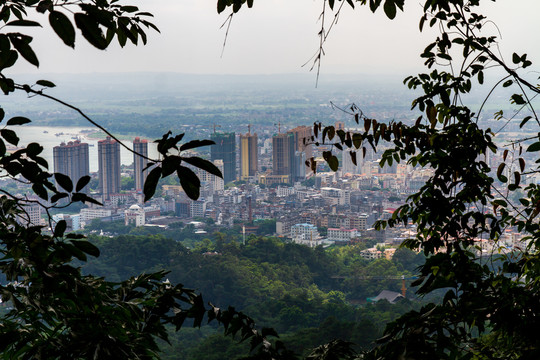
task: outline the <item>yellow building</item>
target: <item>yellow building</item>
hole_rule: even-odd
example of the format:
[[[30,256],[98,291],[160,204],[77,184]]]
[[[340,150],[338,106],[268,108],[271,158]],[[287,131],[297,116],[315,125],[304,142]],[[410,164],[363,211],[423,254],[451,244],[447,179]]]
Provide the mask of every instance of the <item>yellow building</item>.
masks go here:
[[[248,134],[240,135],[240,180],[246,180],[250,177],[256,176],[258,169],[258,139],[257,134],[246,133]]]

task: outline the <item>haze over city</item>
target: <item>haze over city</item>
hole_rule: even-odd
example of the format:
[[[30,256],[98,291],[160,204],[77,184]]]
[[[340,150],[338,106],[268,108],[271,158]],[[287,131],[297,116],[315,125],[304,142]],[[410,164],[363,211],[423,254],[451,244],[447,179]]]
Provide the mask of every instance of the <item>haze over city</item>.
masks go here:
[[[171,72],[197,74],[252,74],[307,73],[311,65],[310,59],[317,49],[319,42],[317,35],[320,29],[318,18],[322,8],[318,1],[306,0],[257,0],[252,9],[243,9],[234,16],[222,56],[222,46],[227,32],[220,26],[226,21],[229,9],[218,16],[214,2],[190,0],[161,0],[157,1],[135,1],[140,9],[154,13],[153,22],[159,27],[161,34],[148,30],[148,46],[129,45],[122,49],[116,43],[105,51],[100,51],[87,44],[78,33],[75,50],[66,47],[49,28],[36,30],[35,44],[40,60],[39,71],[21,60],[12,71],[23,73],[38,71],[42,73],[131,72]],[[372,14],[367,7],[360,6],[354,11],[346,7],[328,38],[322,63],[321,74],[323,78],[338,73],[396,74],[402,77],[421,70],[422,66],[418,56],[434,33],[418,34],[418,21],[422,11],[420,3],[406,2],[404,13],[399,12],[395,21],[388,20],[382,13]],[[540,43],[540,25],[536,17],[540,10],[540,3],[534,0],[506,1],[483,3],[483,8],[494,24],[488,23],[485,30],[498,34],[500,28],[503,40],[501,50],[505,57],[511,57],[508,51],[529,52],[529,58],[540,58],[540,48],[525,45]]]

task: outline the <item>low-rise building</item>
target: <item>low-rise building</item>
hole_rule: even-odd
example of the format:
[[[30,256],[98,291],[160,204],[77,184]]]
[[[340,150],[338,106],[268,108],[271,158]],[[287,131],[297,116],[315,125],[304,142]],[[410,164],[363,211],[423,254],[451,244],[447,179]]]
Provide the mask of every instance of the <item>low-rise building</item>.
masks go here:
[[[360,255],[364,258],[370,260],[372,260],[382,258],[383,254],[383,253],[375,248],[371,248],[361,251]]]
[[[138,205],[135,204],[131,206],[124,212],[125,225],[133,224],[137,227],[145,225],[145,210]]]
[[[332,228],[328,228],[328,240],[339,242],[349,242],[350,240],[355,238],[359,236],[357,229]]]

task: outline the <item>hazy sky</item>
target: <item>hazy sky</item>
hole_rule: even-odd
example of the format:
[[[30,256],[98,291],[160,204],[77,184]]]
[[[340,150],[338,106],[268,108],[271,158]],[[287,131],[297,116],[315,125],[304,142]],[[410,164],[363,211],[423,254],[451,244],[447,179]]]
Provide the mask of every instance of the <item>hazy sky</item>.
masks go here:
[[[42,29],[35,37],[35,48],[41,63],[39,71],[43,73],[56,73],[158,71],[204,74],[259,74],[307,72],[310,66],[301,67],[314,53],[318,47],[319,16],[322,0],[256,0],[254,8],[244,10],[234,16],[224,53],[221,58],[222,46],[226,31],[219,26],[226,20],[227,14],[218,15],[216,11],[216,0],[149,0],[125,2],[139,4],[141,9],[155,14],[154,23],[161,29],[161,34],[149,32],[149,45],[137,47],[130,45],[121,50],[116,44],[106,51],[99,51],[86,44],[79,33],[75,51],[67,47],[52,33]],[[418,21],[421,10],[420,1],[408,0],[405,13],[400,13],[395,21],[387,20],[382,13],[373,15],[365,6],[353,11],[349,9],[343,13],[325,47],[326,55],[323,59],[322,73],[375,73],[392,72],[402,75],[421,68],[421,61],[418,56],[429,40],[429,34],[418,34]],[[513,51],[528,52],[532,61],[540,62],[540,23],[537,18],[540,13],[540,0],[500,0],[495,3],[485,0],[486,11],[497,24],[503,36],[501,49],[505,58],[509,59]],[[34,72],[31,65],[20,63],[14,72]],[[489,30],[496,32],[495,26],[487,26]],[[47,23],[46,18],[42,16],[41,22]]]

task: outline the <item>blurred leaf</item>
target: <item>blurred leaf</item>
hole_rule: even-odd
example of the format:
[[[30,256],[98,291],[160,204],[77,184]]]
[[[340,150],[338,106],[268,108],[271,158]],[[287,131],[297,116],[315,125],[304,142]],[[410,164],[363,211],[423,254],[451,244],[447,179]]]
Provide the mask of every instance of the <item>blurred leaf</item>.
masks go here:
[[[25,35],[17,36],[10,33],[9,39],[10,37],[11,42],[15,48],[21,55],[23,58],[33,65],[37,67],[39,66],[39,62],[37,56],[29,45],[32,39],[31,37]]]
[[[189,142],[184,144],[180,147],[180,151],[183,151],[204,146],[214,145],[215,143],[214,141],[210,140],[193,140]]]
[[[29,20],[15,20],[6,24],[6,26],[20,26],[37,27],[41,27],[41,26],[38,22]]]
[[[67,223],[65,220],[61,220],[56,223],[53,236],[57,238],[62,238],[67,228]]]
[[[0,131],[0,135],[9,143],[16,146],[18,145],[20,139],[19,139],[14,131],[9,129],[1,129]]]
[[[75,13],[74,17],[76,25],[81,31],[83,35],[90,44],[101,50],[106,49],[109,44],[107,40],[104,36],[102,31],[98,23],[95,19],[90,16],[83,13]]]
[[[535,152],[540,151],[540,142],[535,142],[528,147],[526,151],[529,152]]]
[[[15,116],[17,117],[13,117],[7,121],[7,125],[21,125],[32,122],[28,118],[19,116]]]
[[[160,178],[161,178],[161,167],[156,167],[151,170],[146,179],[144,185],[143,194],[144,192],[144,200],[145,202],[149,200],[154,194]]]
[[[180,183],[186,194],[190,199],[195,200],[199,199],[200,191],[200,181],[195,173],[190,169],[181,165],[177,170],[177,174],[179,178]]]
[[[76,192],[79,192],[90,182],[91,178],[90,176],[86,175],[79,179],[76,185]]]
[[[55,173],[54,175],[57,182],[60,186],[68,192],[72,192],[73,190],[73,185],[72,181],[67,175],[60,173]]]
[[[201,158],[195,157],[191,157],[187,158],[182,158],[182,160],[189,164],[199,168],[209,173],[219,177],[223,179],[223,175],[219,169],[211,162],[207,160]]]
[[[98,248],[94,245],[88,241],[71,240],[71,243],[76,247],[82,251],[90,255],[95,257],[99,257],[100,256],[100,252]]]
[[[74,48],[75,44],[75,30],[71,22],[67,16],[61,12],[57,11],[51,11],[49,15],[49,22],[51,26],[55,32],[66,45]]]

